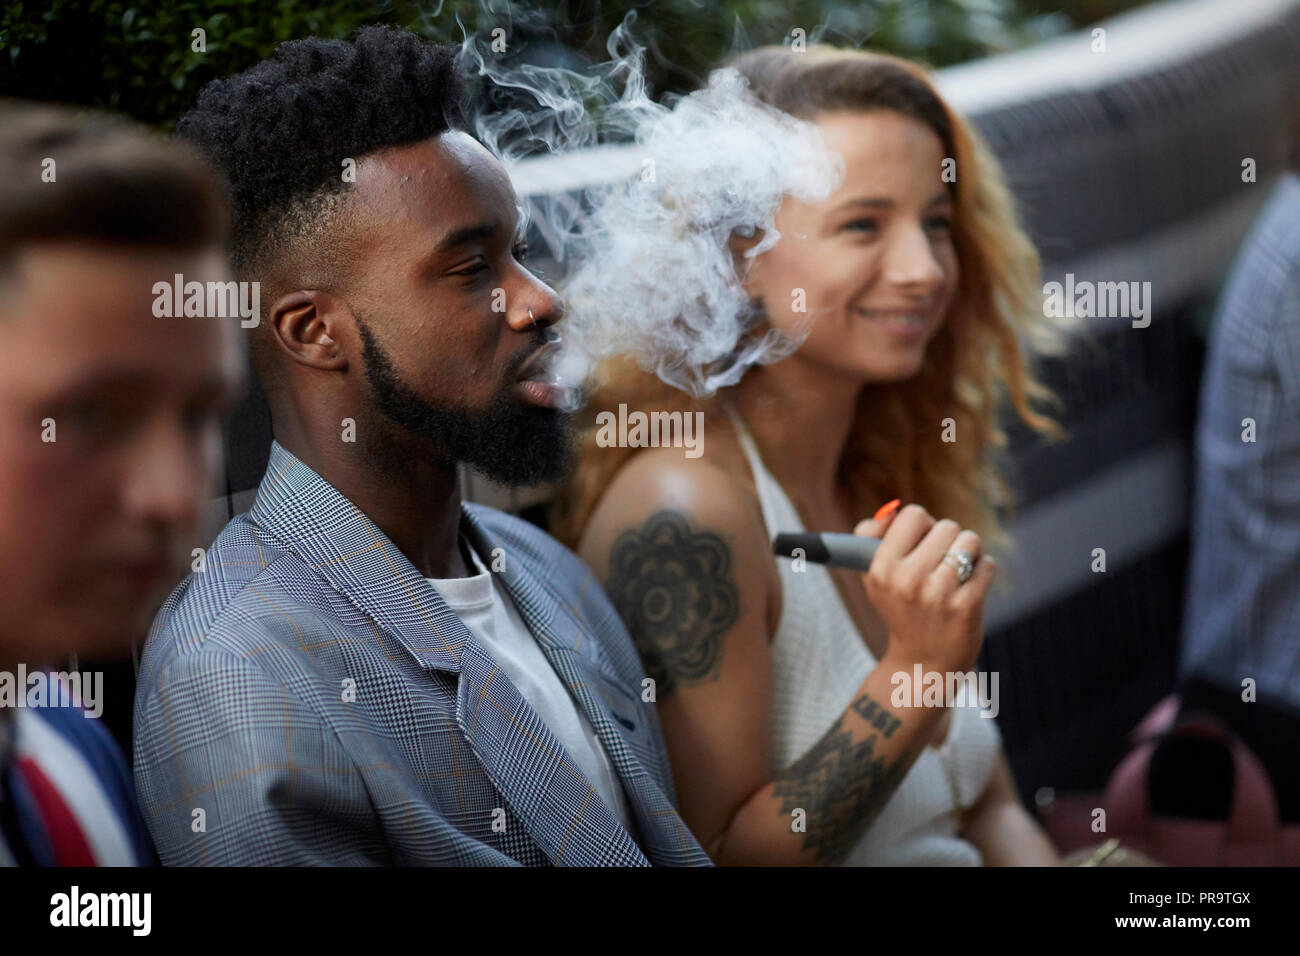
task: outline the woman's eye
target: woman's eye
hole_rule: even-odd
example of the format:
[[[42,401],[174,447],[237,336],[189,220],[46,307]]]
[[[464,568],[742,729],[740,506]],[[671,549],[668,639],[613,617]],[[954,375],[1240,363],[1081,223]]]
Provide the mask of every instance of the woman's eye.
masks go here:
[[[530,248],[526,239],[522,239],[513,246],[512,254],[515,260],[521,264],[527,261],[530,253]]]
[[[878,231],[878,222],[874,219],[860,219],[849,222],[843,227],[845,230],[857,232],[873,232]]]
[[[936,216],[928,218],[925,222],[925,225],[928,230],[935,230],[950,231],[952,227],[952,219],[947,216]]]

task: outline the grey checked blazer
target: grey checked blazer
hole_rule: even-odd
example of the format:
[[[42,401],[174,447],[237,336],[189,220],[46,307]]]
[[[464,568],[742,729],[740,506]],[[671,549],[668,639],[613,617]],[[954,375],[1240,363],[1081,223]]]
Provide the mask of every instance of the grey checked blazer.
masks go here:
[[[482,555],[502,558],[501,580],[540,647],[595,729],[624,788],[637,833],[625,829],[497,664],[409,561],[370,520],[326,481],[276,443],[253,506],[228,524],[207,553],[205,569],[187,576],[163,604],[147,642],[138,682],[134,730],[136,786],[149,828],[165,864],[408,864],[708,865],[708,858],[676,812],[672,778],[654,704],[641,701],[643,670],[629,635],[591,574],[572,553],[524,521],[480,506],[464,505],[462,525]]]

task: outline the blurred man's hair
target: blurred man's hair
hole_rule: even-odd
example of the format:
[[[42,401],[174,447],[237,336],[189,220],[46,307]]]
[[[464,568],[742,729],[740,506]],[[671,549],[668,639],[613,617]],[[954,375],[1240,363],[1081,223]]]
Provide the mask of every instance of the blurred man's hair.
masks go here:
[[[177,135],[196,143],[224,174],[230,187],[234,221],[232,261],[241,278],[252,278],[275,286],[274,270],[286,257],[328,269],[332,250],[325,238],[349,184],[343,179],[344,163],[384,149],[417,143],[464,124],[463,85],[455,63],[457,47],[426,42],[412,32],[369,26],[360,30],[354,42],[308,38],[281,43],[272,57],[233,77],[206,84],[195,107],[178,122]],[[285,279],[306,279],[296,274]]]
[[[222,245],[226,236],[227,210],[219,179],[198,154],[130,121],[58,106],[0,99],[0,270],[4,269],[23,246],[42,241],[81,241],[190,250]],[[43,177],[47,160],[52,160],[50,182]]]

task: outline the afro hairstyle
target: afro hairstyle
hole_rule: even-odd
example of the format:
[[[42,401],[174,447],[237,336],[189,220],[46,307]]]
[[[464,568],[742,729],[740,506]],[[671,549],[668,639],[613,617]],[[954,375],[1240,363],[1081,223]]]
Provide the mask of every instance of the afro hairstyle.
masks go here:
[[[206,84],[195,107],[179,119],[177,135],[194,144],[224,175],[232,204],[231,258],[240,275],[262,273],[283,256],[319,239],[325,222],[349,184],[342,179],[343,160],[426,140],[451,129],[465,128],[466,88],[456,62],[457,46],[427,42],[412,32],[374,25],[359,30],[354,41],[308,38],[281,43],[273,56],[234,76]]]

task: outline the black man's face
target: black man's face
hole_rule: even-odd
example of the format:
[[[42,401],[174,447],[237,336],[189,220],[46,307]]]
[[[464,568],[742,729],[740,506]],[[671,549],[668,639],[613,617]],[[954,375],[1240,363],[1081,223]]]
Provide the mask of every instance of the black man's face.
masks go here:
[[[371,397],[378,411],[406,432],[431,440],[446,457],[467,463],[508,484],[528,484],[557,477],[562,472],[568,446],[565,415],[559,410],[560,392],[536,375],[540,349],[554,333],[546,331],[561,315],[557,295],[521,264],[519,209],[504,167],[484,148],[464,133],[452,132],[415,145],[380,152],[364,159],[357,169],[358,251],[346,296],[356,318]]]

